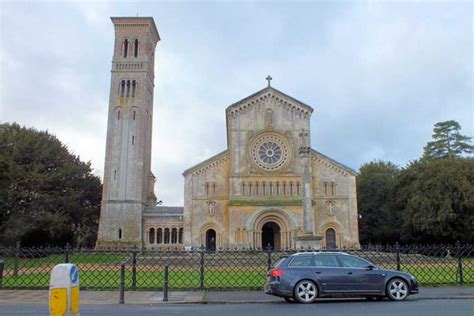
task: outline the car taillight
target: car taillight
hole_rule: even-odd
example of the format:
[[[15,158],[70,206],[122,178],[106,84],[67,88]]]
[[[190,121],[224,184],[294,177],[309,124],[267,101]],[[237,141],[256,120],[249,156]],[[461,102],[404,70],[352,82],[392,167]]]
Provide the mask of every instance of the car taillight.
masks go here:
[[[270,271],[270,276],[273,277],[279,277],[283,276],[284,272],[284,270],[280,269],[275,269]]]

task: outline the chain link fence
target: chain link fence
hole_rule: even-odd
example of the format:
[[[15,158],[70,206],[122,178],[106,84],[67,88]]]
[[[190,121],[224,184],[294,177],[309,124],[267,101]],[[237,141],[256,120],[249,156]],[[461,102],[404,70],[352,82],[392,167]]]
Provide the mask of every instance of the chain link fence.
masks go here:
[[[298,252],[311,250],[290,250],[232,249],[209,251],[202,248],[187,251],[183,249],[152,249],[140,250],[136,248],[124,249],[73,249],[69,247],[61,248],[23,248],[17,243],[17,247],[0,248],[0,289],[48,289],[51,268],[60,263],[74,263],[79,267],[81,288],[93,290],[117,290],[121,285],[121,266],[123,266],[123,286],[128,290],[162,290],[164,285],[165,266],[169,267],[169,290],[261,290],[264,285],[267,271],[282,257]],[[457,245],[415,246],[372,246],[361,249],[339,249],[330,251],[341,251],[362,257],[376,264],[379,268],[398,270],[412,273],[421,285],[427,286],[442,285],[474,285],[474,256],[473,245]]]

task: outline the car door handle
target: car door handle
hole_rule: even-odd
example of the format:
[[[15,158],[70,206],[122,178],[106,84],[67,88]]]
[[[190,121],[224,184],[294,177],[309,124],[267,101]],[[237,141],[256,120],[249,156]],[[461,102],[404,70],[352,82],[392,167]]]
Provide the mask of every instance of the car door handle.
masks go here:
[[[321,274],[321,271],[317,271],[314,273],[318,274]]]
[[[350,272],[347,272],[348,275],[352,275],[354,273]]]

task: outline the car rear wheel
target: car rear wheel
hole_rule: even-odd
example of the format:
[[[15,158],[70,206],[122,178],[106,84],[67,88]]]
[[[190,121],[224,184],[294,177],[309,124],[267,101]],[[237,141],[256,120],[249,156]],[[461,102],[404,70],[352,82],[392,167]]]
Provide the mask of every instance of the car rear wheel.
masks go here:
[[[387,289],[386,291],[388,296],[390,300],[397,301],[401,301],[407,298],[409,294],[409,289],[407,284],[404,280],[397,278],[390,280],[388,284],[387,285]]]
[[[306,304],[314,302],[318,295],[318,290],[316,285],[313,281],[307,280],[302,280],[297,283],[294,290],[294,297],[298,302]]]

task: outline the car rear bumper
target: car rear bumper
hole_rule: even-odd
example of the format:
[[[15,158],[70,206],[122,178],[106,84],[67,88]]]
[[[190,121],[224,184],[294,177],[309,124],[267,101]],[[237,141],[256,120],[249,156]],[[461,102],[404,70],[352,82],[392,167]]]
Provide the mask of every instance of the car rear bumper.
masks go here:
[[[264,286],[264,292],[267,294],[282,297],[291,297],[292,295],[291,291],[284,289],[281,283],[276,281],[271,281],[273,282],[267,282]]]

